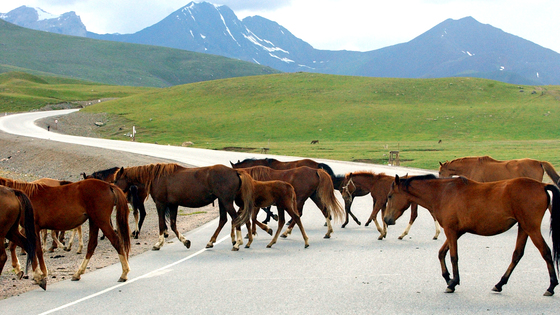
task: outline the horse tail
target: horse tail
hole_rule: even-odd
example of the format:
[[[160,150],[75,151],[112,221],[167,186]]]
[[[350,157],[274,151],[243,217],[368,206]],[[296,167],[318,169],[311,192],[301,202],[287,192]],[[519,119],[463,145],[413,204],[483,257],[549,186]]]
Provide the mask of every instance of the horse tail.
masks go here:
[[[550,210],[551,214],[550,223],[550,234],[552,239],[552,243],[553,259],[556,264],[556,268],[558,269],[560,258],[560,190],[557,186],[549,184],[545,186],[545,190],[551,192],[553,196],[552,201],[552,205]]]
[[[325,170],[331,177],[331,178],[335,176],[335,175],[331,167],[328,165],[324,163],[318,163],[318,167],[321,169]]]
[[[13,190],[15,195],[20,201],[20,209],[24,214],[24,224],[25,236],[26,242],[24,242],[25,250],[27,252],[26,273],[36,254],[37,234],[36,235],[34,216],[34,210],[31,202],[26,194],[19,190]]]
[[[319,177],[319,186],[316,191],[317,195],[323,204],[325,205],[330,216],[332,216],[335,221],[342,221],[345,211],[336,197],[334,193],[334,188],[332,180],[328,173],[322,169],[318,169],[317,173]]]
[[[540,163],[542,167],[547,174],[552,180],[556,185],[560,185],[560,176],[555,170],[551,163],[550,163],[546,161],[540,161]]]
[[[110,187],[113,193],[116,198],[116,215],[117,229],[123,248],[125,254],[127,258],[129,254],[131,242],[130,241],[130,229],[128,224],[129,210],[128,206],[127,199],[123,191],[114,184],[110,184]]]
[[[233,226],[240,226],[248,222],[253,212],[254,204],[252,177],[246,172],[242,170],[237,170],[238,175],[241,181],[240,194],[243,201],[243,207],[237,217],[232,223]]]

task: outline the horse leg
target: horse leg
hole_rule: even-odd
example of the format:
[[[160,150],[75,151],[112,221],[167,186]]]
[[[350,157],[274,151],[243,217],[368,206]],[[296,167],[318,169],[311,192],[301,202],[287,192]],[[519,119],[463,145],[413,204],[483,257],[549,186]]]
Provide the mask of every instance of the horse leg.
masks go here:
[[[442,275],[445,280],[446,284],[450,282],[450,275],[447,268],[445,260],[445,258],[449,249],[448,241],[446,240],[440,249],[438,255],[438,259],[439,259],[442,271]]]
[[[143,202],[141,202],[138,208],[140,214],[140,218],[139,219],[137,233],[135,237],[136,238],[138,238],[140,232],[144,221],[146,216],[146,212],[145,207]]]
[[[284,209],[277,207],[278,211],[278,224],[277,231],[274,236],[270,243],[267,246],[267,248],[270,248],[276,243],[281,230],[283,227],[285,223],[285,216]]]
[[[78,235],[78,249],[76,253],[77,254],[81,254],[83,249],[84,244],[83,241],[82,227],[81,225],[74,229],[74,230]]]
[[[214,243],[215,243],[220,232],[227,221],[227,215],[224,209],[223,212],[220,206],[220,215],[219,224],[216,230],[212,236],[211,237],[210,241],[207,243],[206,248],[212,248]]]
[[[4,266],[7,260],[7,256],[5,247],[3,246],[1,246],[0,251],[0,274],[2,273],[3,269]],[[0,239],[2,243],[3,245],[5,240],[4,238],[5,237],[1,237]]]
[[[558,280],[554,266],[551,251],[545,241],[540,232],[540,227],[533,232],[530,232],[529,235],[533,243],[539,250],[544,260],[546,261],[549,274],[550,282],[550,286],[544,294],[544,296],[552,296],[554,293],[554,289],[558,284]]]
[[[446,230],[446,235],[449,248],[450,255],[450,259],[452,264],[453,272],[453,277],[448,284],[448,286],[445,292],[448,293],[452,293],[455,291],[455,287],[460,284],[460,280],[458,264],[458,253],[457,242],[460,235],[453,231],[447,232]]]
[[[528,237],[528,234],[521,228],[519,228],[516,243],[515,249],[512,256],[512,260],[508,268],[505,273],[500,280],[492,289],[492,291],[501,292],[503,285],[507,284],[508,281],[511,274],[518,263],[523,256]]]
[[[132,232],[131,234],[134,239],[138,239],[139,229],[139,212],[137,208],[135,207],[133,207],[133,215],[135,222],[135,228]]]
[[[441,231],[441,228],[439,223],[433,214],[432,215],[434,220],[435,228],[435,234],[433,238],[433,240],[437,240]]]
[[[187,249],[190,248],[191,244],[190,240],[187,240],[178,230],[176,224],[177,219],[178,205],[171,205],[169,206],[170,216],[170,226],[172,230],[176,235],[180,242],[181,241],[187,248]]]
[[[377,220],[377,214],[381,209],[382,208],[377,206],[377,202],[374,201],[374,207],[370,216],[367,222],[366,223],[366,227],[372,220],[375,224],[377,229],[380,234],[380,235],[378,238],[378,240],[382,240],[386,235],[386,231],[383,230],[383,229],[379,224]],[[385,222],[384,225],[385,227]]]
[[[156,208],[158,213],[159,233],[159,237],[157,242],[153,245],[152,250],[158,250],[164,245],[165,239],[165,233],[167,229],[166,223],[165,212],[167,205],[163,204],[164,203],[157,202],[156,204]]]
[[[40,237],[36,237],[36,253],[34,258],[32,262],[33,278],[38,285],[46,291],[48,272],[46,265],[44,261],[42,246]],[[40,229],[37,225],[35,230],[36,235],[40,235]],[[41,269],[39,271],[37,268],[37,263]]]
[[[417,205],[412,205],[411,208],[411,214],[410,219],[408,225],[401,235],[397,238],[400,240],[402,240],[409,232],[412,225],[417,217],[418,213],[417,209]]]
[[[63,235],[64,231],[57,231],[51,230],[51,236],[53,240],[51,248],[50,247],[49,252],[54,252],[54,249],[59,248],[65,249],[66,251],[65,246],[60,239],[59,235]]]
[[[249,236],[248,241],[248,242],[245,246],[245,248],[249,248],[253,241],[253,236],[252,227],[251,227],[253,223],[251,222],[247,222],[246,225],[248,231],[247,235]]]
[[[80,266],[73,276],[71,281],[76,281],[80,280],[81,276],[85,271],[91,257],[97,245],[98,241],[99,228],[90,218],[89,223],[89,237],[86,255],[85,256]],[[111,228],[110,230],[114,233],[114,232]],[[106,235],[104,230],[103,233]]]
[[[19,279],[23,278],[24,273],[21,269],[21,265],[17,256],[16,249],[16,244],[15,242],[10,240],[8,246],[10,253],[12,262],[12,266],[14,271],[18,278]]]

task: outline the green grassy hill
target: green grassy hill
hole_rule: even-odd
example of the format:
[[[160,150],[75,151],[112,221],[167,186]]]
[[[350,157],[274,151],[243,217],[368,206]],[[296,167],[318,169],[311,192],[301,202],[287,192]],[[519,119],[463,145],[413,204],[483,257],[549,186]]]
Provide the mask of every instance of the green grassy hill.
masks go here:
[[[106,137],[124,139],[123,131],[136,126],[138,141],[176,145],[190,140],[198,147],[214,149],[231,149],[258,152],[261,147],[270,147],[270,154],[280,154],[386,163],[389,150],[401,150],[401,165],[435,169],[438,161],[469,155],[491,155],[498,159],[529,157],[548,160],[559,165],[560,131],[557,124],[560,113],[560,86],[518,86],[484,79],[466,78],[420,79],[397,79],[354,77],[301,73],[227,79],[196,83],[155,90],[86,108],[89,112],[106,112],[114,115],[110,123],[100,129]],[[319,144],[311,145],[310,140],[319,140]]]
[[[61,35],[27,29],[11,24],[0,19],[0,72],[13,71],[14,67],[28,71],[38,71],[62,76],[114,85],[163,87],[224,78],[278,73],[279,71],[252,63],[217,56],[161,47],[95,40],[86,38]]]

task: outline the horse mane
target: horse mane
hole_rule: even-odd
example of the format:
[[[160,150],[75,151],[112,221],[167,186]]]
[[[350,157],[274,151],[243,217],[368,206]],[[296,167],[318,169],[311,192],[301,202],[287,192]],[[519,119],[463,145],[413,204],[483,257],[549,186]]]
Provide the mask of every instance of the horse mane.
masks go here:
[[[426,174],[428,175],[424,175],[414,176],[410,177],[403,181],[403,188],[407,191],[409,187],[413,181],[437,179],[437,178],[435,175],[431,174]]]
[[[121,167],[114,167],[112,168],[111,168],[94,172],[90,175],[93,178],[100,179],[104,179],[113,174],[117,172],[120,168]]]
[[[5,178],[0,177],[0,185],[6,186],[15,189],[23,191],[28,197],[30,197],[38,192],[38,190],[44,186],[46,186],[45,185],[37,183],[31,183]]]
[[[156,163],[158,164],[153,164],[130,167],[124,168],[124,173],[131,181],[144,184],[148,193],[151,189],[151,186],[154,180],[156,180],[163,176],[165,176],[173,173],[181,166],[175,163]]]
[[[244,170],[248,172],[251,177],[256,180],[263,181],[268,179],[271,178],[271,173],[272,169],[268,167],[264,166],[257,166],[245,169]]]
[[[372,171],[368,170],[363,170],[365,171],[360,171],[348,173],[344,176],[348,177],[356,175],[371,177],[375,179],[386,176],[386,174],[384,173],[376,173]]]
[[[479,162],[497,162],[499,161],[489,156],[481,156],[483,157],[479,157]]]

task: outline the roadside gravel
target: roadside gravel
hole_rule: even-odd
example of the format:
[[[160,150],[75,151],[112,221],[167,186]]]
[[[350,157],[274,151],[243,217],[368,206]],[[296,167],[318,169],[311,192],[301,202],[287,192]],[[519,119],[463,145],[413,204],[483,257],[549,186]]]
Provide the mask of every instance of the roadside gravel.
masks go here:
[[[133,166],[154,163],[167,163],[175,161],[135,154],[23,137],[0,132],[0,176],[17,180],[30,181],[45,177],[53,178],[61,180],[78,181],[82,172],[89,173],[117,166]],[[68,279],[72,276],[85,256],[88,239],[88,223],[82,225],[84,236],[84,249],[82,254],[76,254],[77,239],[69,252],[56,248],[53,253],[45,252],[44,256],[49,273],[48,284]],[[67,116],[53,117],[37,123],[46,129],[50,126],[50,131],[97,138],[95,122],[103,120],[103,114],[86,114],[78,112]],[[159,234],[156,209],[150,197],[145,203],[147,214],[139,239],[132,239],[130,256],[139,254],[151,249]],[[217,206],[209,205],[205,207],[194,209],[181,207],[177,222],[178,230],[185,233],[219,216]],[[38,288],[30,279],[18,280],[12,270],[10,256],[0,276],[0,300]],[[108,240],[100,240],[86,272],[92,271],[119,262],[116,252]],[[131,229],[135,224],[131,213],[128,218]],[[173,234],[168,237],[168,242],[177,241]],[[20,262],[25,263],[25,256],[18,254]],[[65,234],[67,243],[70,233]],[[50,235],[47,243],[50,247]]]

